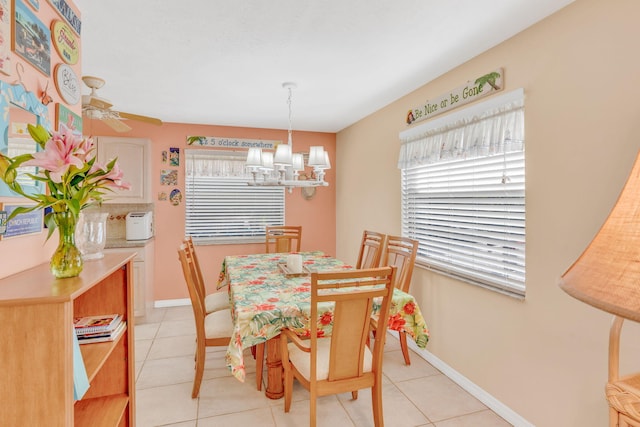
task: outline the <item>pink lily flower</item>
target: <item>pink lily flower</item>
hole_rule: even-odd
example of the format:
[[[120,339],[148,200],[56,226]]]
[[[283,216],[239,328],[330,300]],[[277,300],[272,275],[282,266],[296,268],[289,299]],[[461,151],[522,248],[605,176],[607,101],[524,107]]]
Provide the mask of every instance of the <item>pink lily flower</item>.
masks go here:
[[[106,180],[111,180],[112,184],[108,186],[117,188],[127,190],[131,188],[130,183],[121,181],[124,175],[118,164],[116,163],[110,172],[103,176],[102,178]]]
[[[78,168],[82,168],[84,164],[83,160],[75,154],[75,150],[80,142],[77,138],[56,134],[46,143],[43,151],[33,154],[33,159],[24,163],[25,166],[34,166],[39,167],[49,172],[49,176],[54,183],[62,183],[62,177],[72,165]]]

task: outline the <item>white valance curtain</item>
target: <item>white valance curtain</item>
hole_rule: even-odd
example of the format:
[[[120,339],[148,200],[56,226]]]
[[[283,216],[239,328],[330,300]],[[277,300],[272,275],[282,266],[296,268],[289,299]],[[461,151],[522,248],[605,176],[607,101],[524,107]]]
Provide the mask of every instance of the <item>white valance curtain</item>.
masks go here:
[[[208,150],[186,149],[186,176],[211,177],[230,177],[251,178],[251,174],[247,172],[245,167],[246,159],[246,152],[234,152],[215,150]]]
[[[403,169],[434,163],[462,159],[468,159],[524,150],[524,93],[521,88],[441,118],[434,119],[425,124],[400,133],[401,145],[398,168]]]

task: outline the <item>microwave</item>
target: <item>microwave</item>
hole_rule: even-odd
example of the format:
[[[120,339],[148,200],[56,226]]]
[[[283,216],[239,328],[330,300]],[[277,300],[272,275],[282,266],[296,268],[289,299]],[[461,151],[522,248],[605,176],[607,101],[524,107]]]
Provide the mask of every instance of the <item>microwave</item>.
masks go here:
[[[145,240],[151,238],[153,234],[152,212],[131,212],[126,215],[126,240]]]

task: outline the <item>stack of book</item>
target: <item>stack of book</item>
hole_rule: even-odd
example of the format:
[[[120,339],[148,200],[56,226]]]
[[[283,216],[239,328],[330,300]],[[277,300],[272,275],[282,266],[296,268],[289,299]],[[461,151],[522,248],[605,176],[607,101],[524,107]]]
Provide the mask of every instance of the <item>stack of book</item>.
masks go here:
[[[99,342],[112,341],[119,337],[125,329],[126,323],[122,320],[122,316],[118,314],[111,314],[109,315],[88,316],[74,319],[74,326],[76,335],[80,344],[94,343]]]

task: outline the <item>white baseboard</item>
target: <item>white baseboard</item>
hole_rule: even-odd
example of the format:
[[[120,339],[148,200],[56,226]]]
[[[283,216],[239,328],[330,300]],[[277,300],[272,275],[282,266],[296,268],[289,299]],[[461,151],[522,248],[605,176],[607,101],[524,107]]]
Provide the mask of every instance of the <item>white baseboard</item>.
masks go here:
[[[191,303],[190,299],[186,298],[184,299],[178,299],[160,300],[154,301],[154,308],[163,308],[180,306],[184,306],[191,305]]]
[[[410,348],[446,376],[484,404],[490,409],[515,427],[535,427],[535,426],[501,402],[458,372],[427,350],[418,348],[414,341],[408,338],[407,343]],[[392,331],[387,331],[397,338],[397,332]]]

